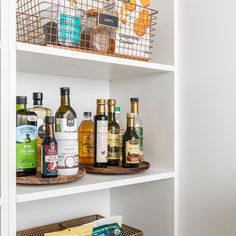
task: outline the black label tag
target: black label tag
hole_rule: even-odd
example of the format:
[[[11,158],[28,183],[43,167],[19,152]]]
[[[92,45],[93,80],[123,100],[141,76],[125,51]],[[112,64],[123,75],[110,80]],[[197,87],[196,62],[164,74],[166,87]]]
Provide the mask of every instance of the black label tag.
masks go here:
[[[98,23],[99,25],[108,27],[117,28],[118,26],[118,18],[117,16],[101,13],[99,13],[98,19]]]

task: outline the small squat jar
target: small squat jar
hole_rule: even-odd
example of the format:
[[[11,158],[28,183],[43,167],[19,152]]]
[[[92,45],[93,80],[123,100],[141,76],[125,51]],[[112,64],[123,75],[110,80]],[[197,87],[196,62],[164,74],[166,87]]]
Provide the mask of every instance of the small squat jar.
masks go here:
[[[98,22],[99,10],[95,9],[92,9],[87,11],[86,16],[86,25],[85,29],[82,33],[81,38],[81,48],[84,49],[88,49],[96,51],[105,52],[103,53],[109,52],[110,45],[111,28],[98,25]]]

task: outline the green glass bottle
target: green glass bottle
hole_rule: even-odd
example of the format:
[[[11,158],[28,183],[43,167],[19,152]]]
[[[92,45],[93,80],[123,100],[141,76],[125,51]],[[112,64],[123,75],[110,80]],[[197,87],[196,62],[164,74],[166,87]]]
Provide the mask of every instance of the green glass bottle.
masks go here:
[[[27,97],[23,96],[17,96],[16,99],[16,174],[18,177],[22,176],[26,176],[35,175],[37,172],[36,164],[37,148],[37,117],[36,113],[27,110]]]
[[[117,166],[119,165],[120,157],[120,127],[118,123],[116,122],[115,111],[116,100],[114,99],[108,99],[108,165],[111,166]]]
[[[123,136],[123,160],[122,164],[124,168],[132,168],[139,167],[139,137],[136,132],[135,129],[134,124],[135,126],[135,114],[133,113],[128,113],[127,116],[127,127],[126,131]]]

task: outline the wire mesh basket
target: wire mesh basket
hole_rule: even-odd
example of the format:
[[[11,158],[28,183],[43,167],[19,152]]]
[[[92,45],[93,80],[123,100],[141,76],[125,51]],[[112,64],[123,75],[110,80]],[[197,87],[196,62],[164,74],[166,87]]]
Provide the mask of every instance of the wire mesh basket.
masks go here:
[[[157,15],[158,11],[149,8],[150,0],[17,0],[17,41],[21,42],[54,47],[59,47],[70,50],[75,50],[107,55],[147,61],[151,59],[151,50],[153,46],[157,20]]]
[[[16,236],[44,236],[45,233],[54,232],[60,231],[65,229],[80,226],[89,223],[93,222],[102,218],[104,218],[102,216],[98,215],[90,215],[92,216],[88,216],[76,219],[63,222],[59,223],[52,224],[34,228],[17,232]],[[122,235],[125,236],[143,236],[143,232],[130,226],[124,225],[122,227]]]

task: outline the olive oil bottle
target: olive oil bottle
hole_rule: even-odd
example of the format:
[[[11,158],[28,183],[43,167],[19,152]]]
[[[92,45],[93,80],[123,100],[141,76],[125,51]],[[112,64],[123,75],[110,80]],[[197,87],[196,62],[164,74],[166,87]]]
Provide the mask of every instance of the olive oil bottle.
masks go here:
[[[106,103],[105,99],[98,99],[97,102],[97,112],[95,116],[94,117],[94,128],[95,126],[94,135],[95,133],[94,140],[94,166],[97,167],[107,167],[108,157],[108,119],[106,115],[106,108],[105,110]]]
[[[70,88],[66,87],[62,87],[64,88],[60,88],[61,99],[61,103],[55,115],[56,120],[55,121],[55,129],[57,138],[62,139],[77,139],[77,119],[75,111],[73,109],[70,104]]]
[[[61,104],[56,113],[55,118],[56,118],[55,123],[55,137],[58,143],[58,175],[73,175],[78,173],[78,153],[77,120],[76,114],[70,104],[70,88],[66,87],[60,88],[61,100]]]
[[[108,165],[111,166],[118,166],[120,161],[120,127],[118,123],[116,121],[115,114],[115,110],[116,100],[114,99],[108,99]]]
[[[139,98],[132,98],[130,99],[131,103],[131,113],[134,113],[135,115],[135,125],[134,123],[135,130],[139,138],[139,157],[140,163],[143,162],[144,158],[144,154],[143,137],[143,123],[139,115]]]
[[[27,104],[27,97],[23,96],[17,96],[16,99],[16,174],[19,178],[19,176],[28,176],[37,174],[36,161],[36,157],[37,137],[37,117],[36,113],[27,110],[26,106]]]
[[[135,114],[133,113],[128,113],[127,116],[127,127],[126,131],[123,136],[123,160],[122,164],[124,168],[132,168],[139,167],[139,138],[136,132],[134,127],[135,119]]]
[[[38,130],[37,139],[37,167],[41,168],[41,147],[42,141],[44,137],[45,133],[45,127],[44,120],[46,116],[52,116],[52,110],[43,106],[43,93],[39,92],[34,92],[33,95],[33,107],[28,109],[30,111],[32,111],[36,113],[38,118],[37,125],[37,132]]]
[[[41,148],[42,148],[41,153],[41,176],[44,178],[48,178],[57,177],[58,173],[58,149],[57,142],[54,136],[54,117],[52,116],[46,116],[45,119],[45,133]]]
[[[91,119],[91,112],[84,112],[84,118],[78,129],[78,133],[79,149],[79,163],[83,165],[93,165],[94,163],[94,125],[92,120]]]

